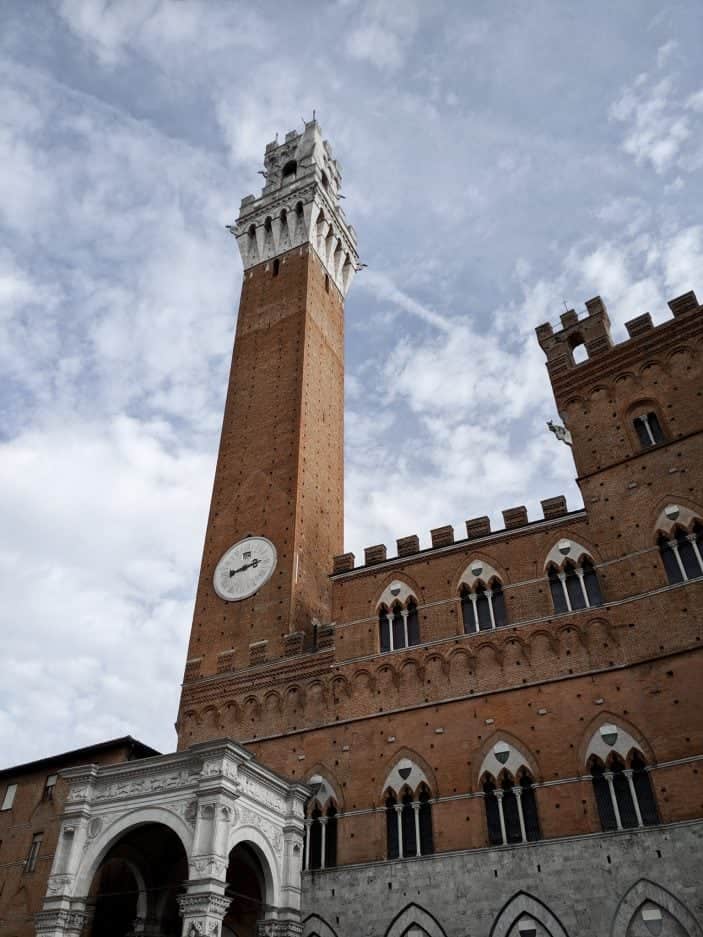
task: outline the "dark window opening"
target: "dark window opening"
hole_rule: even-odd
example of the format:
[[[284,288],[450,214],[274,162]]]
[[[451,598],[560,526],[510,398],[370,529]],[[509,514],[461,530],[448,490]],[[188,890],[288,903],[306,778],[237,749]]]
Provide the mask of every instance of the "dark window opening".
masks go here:
[[[495,784],[490,780],[486,780],[483,786],[484,796],[489,845],[503,845],[503,840],[498,801],[495,795]]]
[[[599,762],[594,761],[591,766],[591,770],[593,789],[600,820],[601,826],[604,831],[609,831],[617,829],[617,824],[608,782],[605,777],[605,770],[603,765]]]
[[[380,646],[381,652],[387,652],[391,650],[391,627],[388,618],[388,612],[384,605],[382,606],[379,613]]]
[[[33,836],[28,855],[25,863],[24,872],[35,872],[38,857],[42,842],[42,834],[38,833]]]
[[[408,645],[415,645],[420,643],[419,622],[418,612],[416,603],[410,598],[407,604],[407,619]]]
[[[279,275],[280,266],[280,262],[278,258],[273,260],[272,271],[273,278]]]
[[[634,753],[631,762],[633,773],[633,782],[642,819],[644,825],[654,825],[659,823],[658,812],[649,774],[646,770],[645,762],[638,753]]]
[[[424,785],[419,796],[419,803],[420,853],[426,855],[434,853],[433,842],[432,820],[430,798],[430,792]]]
[[[290,160],[284,164],[282,171],[282,178],[286,179],[291,176],[295,176],[297,172],[297,160]]]
[[[548,573],[549,582],[554,608],[557,614],[566,612],[568,609],[564,592],[560,578],[557,570],[554,566],[550,566]]]
[[[402,829],[402,840],[403,856],[408,857],[415,856],[417,851],[415,820],[415,812],[413,806],[413,795],[407,790],[402,799],[402,809],[401,813]]]
[[[335,867],[337,863],[337,809],[331,804],[326,811],[325,842],[325,868]]]
[[[638,439],[642,448],[648,448],[666,441],[664,435],[659,419],[654,411],[634,417],[633,424],[637,433]]]
[[[531,842],[539,840],[541,836],[535,793],[533,786],[533,779],[526,773],[521,778],[520,783],[522,790],[521,801],[527,840]]]
[[[325,275],[325,290],[328,294],[329,292],[329,277],[326,273]]]
[[[57,780],[57,775],[54,774],[47,777],[42,796],[42,801],[52,801],[54,797],[54,793]]]
[[[389,793],[386,799],[386,818],[388,858],[394,859],[399,857],[398,826],[396,810],[396,800],[393,794]]]

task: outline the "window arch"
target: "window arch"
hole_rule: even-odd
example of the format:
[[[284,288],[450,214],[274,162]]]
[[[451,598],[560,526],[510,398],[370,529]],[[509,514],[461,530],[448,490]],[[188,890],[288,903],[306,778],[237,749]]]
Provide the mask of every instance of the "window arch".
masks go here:
[[[481,631],[488,631],[507,624],[507,619],[504,596],[501,582],[496,577],[486,587],[482,581],[478,581],[473,588],[469,588],[466,584],[462,584],[461,591],[462,616],[465,633],[475,633]]]
[[[410,593],[404,602],[397,598],[389,607],[383,602],[379,608],[379,627],[381,652],[388,652],[419,644],[420,638],[418,607],[415,598]]]
[[[403,758],[395,766],[386,778],[384,799],[386,816],[387,846],[388,858],[405,858],[430,854],[434,852],[432,822],[432,795],[429,783],[423,771],[408,758]]]
[[[657,824],[659,821],[657,807],[645,757],[637,743],[630,734],[617,725],[603,724],[594,734],[587,750],[587,763],[590,773],[601,826],[604,831],[627,829]]]
[[[480,772],[485,807],[489,845],[517,844],[539,840],[541,836],[533,776],[524,756],[518,749],[503,740],[498,740],[485,757]]]
[[[337,863],[337,822],[339,811],[337,799],[329,783],[319,775],[314,775],[308,782],[315,792],[306,806],[304,869],[313,870],[335,867]]]
[[[691,526],[690,533],[678,524],[668,537],[663,532],[658,539],[658,544],[663,565],[670,584],[685,582],[703,576],[703,524],[697,519]]]
[[[595,565],[588,551],[580,545],[564,538],[553,547],[548,556],[546,564],[547,574],[554,610],[558,614],[599,606],[604,604]]]
[[[516,777],[510,771],[503,771],[498,779],[489,773],[484,774],[482,788],[484,796],[489,845],[503,845],[524,843],[539,840],[541,837],[534,786],[534,779],[525,766]]]
[[[497,571],[483,560],[474,559],[461,576],[460,594],[464,632],[469,633],[492,630],[508,623],[502,583]]]
[[[294,158],[285,163],[282,169],[282,179],[286,179],[297,174],[297,162]]]

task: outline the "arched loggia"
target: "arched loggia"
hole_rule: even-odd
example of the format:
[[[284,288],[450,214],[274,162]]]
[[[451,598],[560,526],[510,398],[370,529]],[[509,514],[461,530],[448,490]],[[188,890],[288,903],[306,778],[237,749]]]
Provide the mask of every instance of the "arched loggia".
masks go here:
[[[86,937],[122,937],[131,932],[137,918],[145,922],[163,937],[180,937],[182,928],[181,918],[176,898],[188,876],[188,862],[185,850],[179,838],[171,829],[159,823],[146,823],[128,830],[113,843],[102,858],[93,878],[88,894],[88,907],[92,921]]]

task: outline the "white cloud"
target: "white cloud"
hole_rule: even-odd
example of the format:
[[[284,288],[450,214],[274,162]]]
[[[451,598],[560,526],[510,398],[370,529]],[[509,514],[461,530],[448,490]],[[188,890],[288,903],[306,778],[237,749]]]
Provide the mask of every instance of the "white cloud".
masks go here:
[[[683,103],[674,78],[670,76],[655,80],[643,72],[631,86],[626,87],[612,104],[609,112],[611,120],[625,125],[626,131],[622,146],[623,150],[634,158],[637,164],[650,164],[659,175],[675,167],[691,170],[698,168],[698,161],[691,162],[686,150],[687,144],[692,137],[695,143],[702,127],[692,125],[690,113],[698,111],[698,98],[694,94]]]
[[[403,65],[410,44],[417,31],[420,20],[420,6],[412,0],[367,0],[360,8],[356,8],[351,23],[358,23],[347,36],[346,45],[347,51],[352,58],[370,63],[383,70],[396,71]]]
[[[211,453],[197,453],[180,444],[166,427],[119,416],[107,424],[52,424],[27,431],[0,446],[0,509],[5,530],[12,530],[12,539],[3,541],[0,559],[4,619],[14,625],[4,631],[3,647],[6,749],[19,753],[55,750],[58,739],[73,739],[77,745],[128,732],[160,746],[173,746],[173,736],[166,713],[175,713],[195,583],[190,544],[201,542],[212,467]],[[32,739],[26,739],[27,707],[36,723]]]

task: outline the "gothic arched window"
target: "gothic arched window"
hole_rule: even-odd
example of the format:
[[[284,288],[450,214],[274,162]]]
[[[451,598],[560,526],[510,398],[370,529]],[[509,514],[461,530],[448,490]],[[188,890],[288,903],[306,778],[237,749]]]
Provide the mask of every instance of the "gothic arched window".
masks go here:
[[[420,643],[420,634],[417,604],[413,597],[409,596],[404,604],[399,601],[394,601],[390,609],[383,603],[379,608],[379,624],[380,646],[381,652],[392,651],[415,645]]]
[[[308,782],[316,792],[308,803],[306,810],[305,831],[305,848],[304,867],[308,870],[322,869],[337,866],[337,829],[338,809],[332,788],[326,780],[319,775],[314,775]]]
[[[473,633],[492,630],[507,624],[507,617],[504,596],[501,581],[494,577],[487,588],[481,580],[475,581],[471,588],[466,584],[462,585],[461,594],[462,614],[465,633]]]
[[[533,779],[528,770],[523,768],[517,781],[509,771],[502,772],[500,786],[497,786],[495,779],[489,773],[485,777],[483,787],[489,843],[493,845],[507,845],[539,840],[541,836],[533,785]]]
[[[662,560],[669,583],[674,584],[698,578],[703,574],[703,526],[696,520],[690,533],[677,526],[671,537],[666,537],[663,533],[659,538],[658,543]]]
[[[613,753],[608,757],[607,766],[596,755],[592,756],[589,764],[595,797],[602,829],[606,831],[627,829],[656,824],[659,822],[655,799],[643,756],[635,751],[629,757],[629,767],[617,753]]]
[[[595,607],[602,605],[603,601],[596,569],[591,558],[584,554],[577,563],[567,558],[559,568],[553,561],[548,568],[548,578],[554,609],[557,614]]]
[[[421,782],[414,791],[407,784],[402,787],[399,796],[390,787],[387,791],[385,800],[388,858],[406,858],[430,854],[434,852],[433,840],[431,802],[431,793],[427,784]]]

